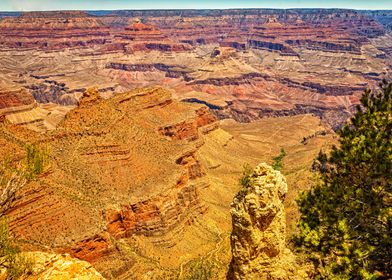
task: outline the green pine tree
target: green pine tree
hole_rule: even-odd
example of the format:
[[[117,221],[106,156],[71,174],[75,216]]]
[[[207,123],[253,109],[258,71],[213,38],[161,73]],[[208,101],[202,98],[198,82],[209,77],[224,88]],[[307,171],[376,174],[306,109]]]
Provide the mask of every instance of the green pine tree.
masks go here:
[[[338,132],[340,139],[340,147],[334,147],[329,155],[320,152],[316,162],[319,176],[319,180],[309,191],[302,194],[298,200],[301,217],[299,223],[299,232],[294,239],[296,245],[314,262],[319,279],[392,279],[392,141],[391,137],[392,127],[392,85],[383,82],[378,92],[367,91],[361,99],[361,103],[351,121]]]

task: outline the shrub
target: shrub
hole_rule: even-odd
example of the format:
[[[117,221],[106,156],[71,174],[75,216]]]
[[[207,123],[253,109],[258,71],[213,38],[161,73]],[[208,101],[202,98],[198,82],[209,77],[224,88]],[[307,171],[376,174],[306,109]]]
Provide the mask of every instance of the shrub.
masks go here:
[[[213,271],[213,264],[207,260],[203,260],[199,261],[195,261],[190,263],[189,270],[187,274],[186,275],[185,279],[194,280],[206,280],[213,279],[214,274]]]
[[[273,162],[274,161],[272,165],[273,169],[280,171],[283,167],[283,162],[282,162],[284,157],[286,156],[286,153],[284,149],[282,148],[281,147],[280,153],[279,155],[273,158]]]
[[[30,259],[22,254],[19,247],[15,244],[10,236],[8,226],[5,220],[1,218],[0,223],[0,267],[6,268],[7,279],[19,279],[23,275],[32,273],[32,269],[33,263]]]
[[[251,178],[252,172],[253,174],[253,168],[249,165],[251,164],[244,164],[243,167],[242,176],[239,181],[240,185],[245,187],[249,186]]]
[[[11,166],[9,162],[1,162],[0,165],[0,218],[4,215],[11,206],[13,202],[17,199],[17,194],[20,189],[26,184],[26,180],[24,171],[19,166],[15,168]]]
[[[36,176],[40,174],[44,171],[45,165],[47,161],[48,156],[46,151],[45,150],[41,150],[38,146],[34,145],[27,145],[26,147],[26,151],[25,166],[27,179],[31,180],[32,179]]]

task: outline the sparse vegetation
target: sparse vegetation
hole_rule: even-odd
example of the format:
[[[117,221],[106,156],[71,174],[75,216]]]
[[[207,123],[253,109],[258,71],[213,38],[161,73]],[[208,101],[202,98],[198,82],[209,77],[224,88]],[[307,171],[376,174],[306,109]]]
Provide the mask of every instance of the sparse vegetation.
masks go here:
[[[280,153],[279,155],[273,158],[273,163],[272,165],[273,169],[278,170],[280,171],[283,167],[283,159],[286,155],[285,149],[281,148]]]
[[[190,263],[185,279],[194,280],[206,280],[213,279],[214,274],[213,271],[213,264],[207,260],[202,260],[200,261],[194,261]]]
[[[27,181],[25,177],[25,173],[23,171],[19,166],[14,168],[7,162],[2,162],[0,165],[0,218],[5,215],[5,214],[15,200],[16,200],[18,191],[25,185]]]
[[[17,198],[17,193],[27,182],[25,174],[20,167],[14,168],[12,166],[9,162],[2,162],[0,166],[0,268],[5,268],[7,272],[7,279],[17,279],[26,271],[31,268],[30,261],[19,253],[20,251],[18,247],[11,240],[7,224],[4,218],[5,213],[7,212]]]
[[[23,254],[10,234],[9,228],[4,216],[18,197],[18,192],[25,186],[28,181],[33,179],[37,175],[43,172],[44,170],[47,158],[47,153],[41,150],[36,145],[30,145],[26,147],[26,157],[23,162],[23,164],[13,165],[11,162],[3,161],[0,166],[0,268],[6,269],[7,279],[19,279],[22,275],[31,274],[33,262]]]
[[[27,145],[26,148],[26,156],[24,164],[24,167],[26,171],[26,176],[28,180],[35,178],[35,177],[43,172],[47,161],[48,155],[47,151],[41,149],[36,145]]]
[[[248,187],[251,179],[252,172],[253,174],[253,169],[250,164],[246,163],[245,165],[244,163],[243,169],[242,176],[239,181],[241,186]]]
[[[5,219],[1,219],[0,222],[0,268],[5,268],[7,272],[7,279],[19,279],[22,275],[26,275],[32,273],[32,269],[33,263],[30,259],[22,254],[20,249],[14,242],[10,235],[9,229]]]
[[[392,85],[384,82],[379,92],[372,93],[368,90],[361,99],[361,103],[351,121],[338,132],[340,139],[340,147],[334,147],[329,155],[320,152],[315,165],[318,171],[319,180],[310,190],[302,194],[298,201],[301,214],[299,225],[299,232],[294,240],[299,249],[314,263],[319,279],[392,279],[392,273],[392,123]]]

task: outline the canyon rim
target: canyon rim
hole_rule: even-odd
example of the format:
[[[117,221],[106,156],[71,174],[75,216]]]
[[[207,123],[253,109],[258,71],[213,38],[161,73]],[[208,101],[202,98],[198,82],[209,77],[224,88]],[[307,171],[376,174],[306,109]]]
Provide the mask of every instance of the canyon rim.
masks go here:
[[[376,89],[383,79],[391,80],[392,58],[392,11],[356,9],[267,9],[259,8],[213,9],[115,9],[60,9],[53,11],[2,12],[0,7],[0,159],[2,167],[10,169],[0,174],[0,194],[6,189],[16,169],[31,175],[13,195],[0,217],[4,215],[12,242],[34,263],[27,277],[46,280],[49,274],[81,279],[227,279],[232,252],[240,254],[242,237],[257,251],[261,242],[240,234],[244,218],[239,213],[253,221],[244,201],[232,223],[231,202],[241,188],[239,181],[246,165],[256,168],[257,175],[269,184],[278,185],[285,190],[257,203],[259,212],[267,207],[279,211],[277,228],[269,228],[266,232],[279,232],[279,253],[288,255],[289,262],[263,267],[263,259],[245,260],[232,264],[238,268],[257,263],[256,276],[247,273],[245,268],[235,275],[234,279],[260,279],[257,273],[261,271],[271,279],[312,279],[312,265],[300,262],[288,248],[300,214],[295,201],[301,191],[308,190],[315,179],[313,160],[321,150],[328,151],[338,143],[337,132],[354,113],[365,89]],[[288,278],[279,272],[287,263],[300,267],[301,278]],[[260,163],[272,164],[283,150],[280,172]],[[0,279],[8,277],[2,266],[5,257],[0,255]],[[42,159],[42,170],[30,169]]]

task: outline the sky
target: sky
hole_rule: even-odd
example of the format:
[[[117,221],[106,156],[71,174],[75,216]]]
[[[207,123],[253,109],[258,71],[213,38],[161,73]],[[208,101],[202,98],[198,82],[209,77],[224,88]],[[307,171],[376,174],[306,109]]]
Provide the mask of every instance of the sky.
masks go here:
[[[362,9],[388,9],[392,10],[392,0],[88,0],[90,1],[82,0],[0,0],[0,11],[25,11],[56,10],[108,10],[131,9],[216,9],[239,8],[339,8]]]

